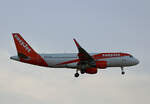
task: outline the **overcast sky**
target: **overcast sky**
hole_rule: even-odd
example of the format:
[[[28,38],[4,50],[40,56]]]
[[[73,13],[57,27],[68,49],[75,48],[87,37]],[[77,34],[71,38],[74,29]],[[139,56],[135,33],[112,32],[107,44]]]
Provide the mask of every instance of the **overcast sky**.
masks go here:
[[[149,66],[150,58],[150,8],[150,0],[0,0],[0,67],[0,104],[61,104],[127,104],[141,104],[143,103],[150,104],[150,70]],[[140,64],[133,67],[126,68],[126,75],[122,77],[120,68],[109,68],[106,70],[99,70],[98,74],[94,75],[83,75],[78,78],[73,78],[75,70],[46,68],[20,63],[9,59],[10,56],[16,55],[16,50],[11,33],[19,32],[30,45],[39,53],[61,53],[78,52],[72,39],[76,38],[82,46],[89,52],[126,52],[131,54],[140,60]]]

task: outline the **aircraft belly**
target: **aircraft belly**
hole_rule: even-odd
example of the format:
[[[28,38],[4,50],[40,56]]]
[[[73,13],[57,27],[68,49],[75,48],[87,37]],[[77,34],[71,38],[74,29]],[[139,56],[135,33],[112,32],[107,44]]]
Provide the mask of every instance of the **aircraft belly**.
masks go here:
[[[66,64],[66,67],[69,68],[77,68],[77,62],[74,63]]]
[[[62,58],[57,59],[59,58],[51,58],[46,60],[45,58],[45,60],[49,67],[62,68],[75,68],[76,67],[76,63],[64,64],[58,65],[61,63],[66,62],[71,60],[75,60],[74,59]]]

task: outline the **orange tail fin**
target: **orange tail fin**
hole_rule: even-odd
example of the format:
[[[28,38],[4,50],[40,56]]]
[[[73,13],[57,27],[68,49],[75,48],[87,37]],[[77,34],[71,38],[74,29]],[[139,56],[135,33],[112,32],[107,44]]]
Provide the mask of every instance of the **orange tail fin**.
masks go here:
[[[48,65],[42,57],[34,51],[28,43],[23,39],[19,33],[12,33],[16,47],[18,54],[18,56],[21,62],[29,63],[32,64],[42,66],[48,66]]]
[[[22,58],[32,57],[36,57],[37,55],[37,54],[31,47],[21,36],[19,33],[12,33],[16,47],[18,54],[19,57]]]

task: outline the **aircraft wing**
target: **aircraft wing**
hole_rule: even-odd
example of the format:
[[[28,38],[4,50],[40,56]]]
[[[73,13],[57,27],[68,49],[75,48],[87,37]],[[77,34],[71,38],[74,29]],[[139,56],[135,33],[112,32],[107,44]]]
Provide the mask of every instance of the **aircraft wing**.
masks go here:
[[[92,56],[88,55],[90,54],[84,50],[75,39],[73,39],[78,49],[78,56],[81,62],[82,61],[95,62],[95,61]]]

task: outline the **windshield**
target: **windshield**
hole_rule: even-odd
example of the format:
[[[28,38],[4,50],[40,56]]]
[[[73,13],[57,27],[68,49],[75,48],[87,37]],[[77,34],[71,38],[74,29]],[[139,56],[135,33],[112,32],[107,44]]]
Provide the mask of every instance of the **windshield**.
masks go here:
[[[131,54],[129,57],[133,58],[133,56]]]

